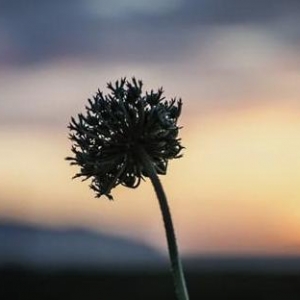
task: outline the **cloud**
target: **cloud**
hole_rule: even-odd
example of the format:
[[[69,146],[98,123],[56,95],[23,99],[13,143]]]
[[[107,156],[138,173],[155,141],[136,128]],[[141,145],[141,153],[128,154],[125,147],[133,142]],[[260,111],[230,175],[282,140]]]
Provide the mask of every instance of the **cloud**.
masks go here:
[[[106,19],[114,18],[122,20],[130,18],[139,14],[148,15],[163,15],[167,14],[176,10],[182,6],[185,0],[154,0],[150,1],[146,0],[104,0],[100,1],[96,0],[87,0],[86,3],[87,10],[92,14],[99,17]]]
[[[138,76],[152,89],[163,85],[166,90],[179,95],[190,102],[190,111],[194,113],[267,103],[280,103],[299,108],[299,88],[297,84],[299,76],[300,28],[300,2],[291,0],[281,1],[277,0],[247,1],[229,0],[225,1],[215,0],[175,0],[149,1],[125,0],[100,1],[92,0],[14,1],[2,0],[0,12],[0,123],[7,126],[29,124],[43,124],[47,126],[54,124],[65,124],[68,120],[70,113],[81,108],[82,100],[90,96],[98,87],[102,89],[107,81],[123,76]]]
[[[271,20],[287,14],[288,15],[295,11],[299,13],[300,7],[300,3],[296,0],[289,0],[285,1],[277,0],[255,0],[251,1],[227,0],[205,0],[199,1],[195,0],[187,1],[186,8],[184,12],[185,17],[195,21],[197,23],[216,24],[220,24],[254,22],[263,22]]]
[[[300,35],[299,17],[300,13],[300,2],[295,0],[281,1],[277,0],[247,1],[229,0],[225,1],[217,0],[202,0],[174,1],[168,0],[151,2],[131,0],[122,1],[118,0],[110,1],[81,0],[45,1],[32,0],[28,1],[15,1],[3,0],[1,4],[0,20],[0,36],[2,42],[0,48],[0,64],[8,66],[28,65],[48,61],[67,58],[86,59],[104,61],[142,61],[178,59],[186,50],[191,42],[189,33],[194,30],[202,31],[202,35],[210,35],[209,26],[219,26],[231,24],[240,24],[255,23],[261,26],[276,25],[274,31],[288,42],[299,43]]]

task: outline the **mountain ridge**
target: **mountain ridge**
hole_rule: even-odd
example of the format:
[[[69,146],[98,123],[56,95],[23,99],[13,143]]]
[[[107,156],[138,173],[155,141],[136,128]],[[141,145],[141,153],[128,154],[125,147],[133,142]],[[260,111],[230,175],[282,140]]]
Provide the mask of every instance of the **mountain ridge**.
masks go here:
[[[115,236],[78,227],[56,228],[51,228],[44,226],[39,226],[18,222],[0,222],[0,265],[21,265],[37,267],[58,268],[99,268],[110,269],[135,268],[147,266],[157,266],[162,264],[165,259],[160,253],[150,246],[127,238]]]

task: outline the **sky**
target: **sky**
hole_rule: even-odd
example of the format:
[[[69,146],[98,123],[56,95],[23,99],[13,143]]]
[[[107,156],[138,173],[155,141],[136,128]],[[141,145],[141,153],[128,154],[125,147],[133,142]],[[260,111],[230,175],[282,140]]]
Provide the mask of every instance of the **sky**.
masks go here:
[[[168,196],[181,251],[184,255],[207,254],[300,254],[300,2],[296,0],[263,0],[259,1],[217,0],[159,0],[152,1],[124,0],[89,0],[17,1],[1,0],[0,8],[0,220],[14,220],[53,227],[78,226],[140,240],[164,251],[166,243],[158,204],[149,181],[143,182],[138,189],[132,190],[120,187],[113,190],[115,201],[109,201],[105,198],[96,199],[86,183],[70,179],[78,171],[63,159],[71,154],[67,126],[71,117],[83,111],[88,99],[94,95],[98,88],[106,92],[106,83],[127,76],[143,79],[145,90],[163,87],[167,98],[181,97],[183,101],[180,136],[185,147],[183,158],[170,162],[167,175],[161,178]]]

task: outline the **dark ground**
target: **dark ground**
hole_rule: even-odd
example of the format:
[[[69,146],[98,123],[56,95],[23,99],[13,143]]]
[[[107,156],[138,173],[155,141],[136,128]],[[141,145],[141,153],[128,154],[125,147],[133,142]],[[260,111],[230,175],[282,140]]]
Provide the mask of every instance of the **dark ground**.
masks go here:
[[[170,274],[166,272],[136,272],[126,273],[124,272],[116,273],[89,271],[63,271],[58,272],[32,271],[16,269],[12,270],[13,269],[0,270],[0,300],[6,300],[33,299],[46,300],[72,299],[89,300],[141,299],[146,300],[150,299],[175,300],[172,282]],[[195,272],[186,272],[186,278],[191,300],[202,299],[249,299],[296,300],[300,299],[300,273],[265,273],[259,272],[255,273],[243,272],[207,272],[203,273]]]

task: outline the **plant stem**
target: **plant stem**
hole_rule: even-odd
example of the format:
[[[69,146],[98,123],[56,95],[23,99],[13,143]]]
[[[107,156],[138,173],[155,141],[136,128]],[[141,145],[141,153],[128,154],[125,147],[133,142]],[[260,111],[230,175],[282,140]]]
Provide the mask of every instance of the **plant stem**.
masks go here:
[[[156,171],[148,155],[145,150],[141,147],[139,154],[141,161],[152,183],[158,199],[163,219],[166,235],[168,246],[169,253],[171,264],[171,269],[175,286],[175,289],[178,300],[189,300],[189,298],[186,286],[183,270],[181,262],[178,251],[177,243],[171,215],[166,196]]]

